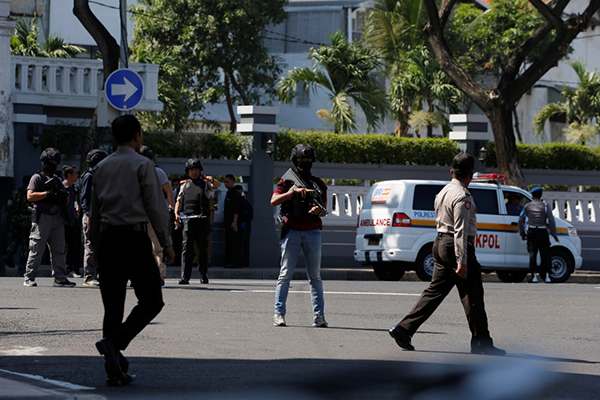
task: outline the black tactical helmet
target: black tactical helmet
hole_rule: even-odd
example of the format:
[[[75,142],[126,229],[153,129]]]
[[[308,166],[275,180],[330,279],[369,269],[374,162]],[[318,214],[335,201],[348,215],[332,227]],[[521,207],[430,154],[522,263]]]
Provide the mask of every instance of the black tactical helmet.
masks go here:
[[[200,159],[196,158],[190,158],[192,159],[188,159],[185,164],[185,172],[187,173],[189,169],[194,168],[199,168],[201,172],[203,169],[202,163],[201,163]]]
[[[316,154],[313,148],[310,146],[306,144],[297,144],[292,150],[290,158],[290,161],[294,161],[298,158],[311,158],[313,162],[316,161]]]
[[[61,161],[61,155],[59,151],[57,149],[49,147],[50,148],[47,148],[42,152],[40,156],[40,160],[45,164],[49,162],[50,161],[56,161],[56,164],[59,164]]]
[[[155,158],[153,151],[147,146],[143,145],[142,147],[141,145],[140,151],[139,153],[144,156],[148,158],[153,161],[154,161],[154,156]]]
[[[86,157],[86,161],[89,167],[93,167],[100,163],[103,159],[107,157],[107,153],[105,151],[98,149],[94,149],[90,151],[89,151]]]

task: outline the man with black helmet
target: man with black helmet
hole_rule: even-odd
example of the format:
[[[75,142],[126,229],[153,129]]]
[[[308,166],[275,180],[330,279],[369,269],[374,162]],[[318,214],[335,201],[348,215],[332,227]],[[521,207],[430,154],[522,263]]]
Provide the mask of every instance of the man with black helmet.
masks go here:
[[[313,148],[305,144],[298,144],[292,151],[290,159],[294,165],[281,179],[271,198],[271,206],[281,205],[281,216],[285,218],[282,230],[280,274],[278,278],[276,289],[275,312],[273,322],[275,326],[286,326],[286,302],[290,283],[301,249],[304,254],[307,274],[311,288],[311,296],[313,308],[313,327],[327,327],[328,325],[324,317],[324,303],[323,286],[320,273],[321,267],[321,253],[322,249],[321,236],[322,224],[321,217],[326,215],[326,194],[327,188],[324,182],[311,174],[311,168],[316,159],[316,155]]]
[[[33,203],[34,210],[29,244],[30,250],[26,266],[24,286],[33,287],[38,285],[34,282],[47,244],[49,246],[51,253],[52,275],[54,279],[53,287],[72,287],[77,285],[66,278],[65,257],[65,232],[61,215],[69,201],[68,195],[59,176],[55,174],[58,165],[61,159],[61,155],[59,151],[53,148],[47,148],[41,153],[42,170],[33,175],[27,188],[27,200]]]
[[[83,218],[82,219],[82,226],[84,237],[84,256],[83,260],[84,270],[84,286],[91,286],[89,287],[99,286],[97,267],[93,247],[90,240],[89,219],[93,181],[93,175],[92,171],[94,167],[100,163],[108,155],[105,151],[98,149],[94,149],[89,151],[86,157],[86,162],[88,166],[88,170],[83,174],[82,178],[81,197]]]
[[[209,283],[207,272],[208,268],[208,245],[207,238],[210,227],[210,208],[209,199],[211,190],[217,190],[221,183],[211,176],[202,176],[201,172],[203,168],[200,159],[193,158],[186,161],[184,170],[189,177],[181,187],[175,206],[175,222],[178,227],[183,226],[182,255],[182,261],[180,285],[189,285],[194,257],[194,244],[196,244],[199,251],[198,267],[201,275],[201,283]],[[181,218],[180,213],[185,215]]]
[[[431,283],[406,317],[399,323],[389,330],[389,334],[394,338],[398,346],[406,350],[414,350],[411,339],[415,332],[434,312],[455,285],[458,290],[472,335],[471,342],[471,354],[506,355],[504,350],[494,347],[488,328],[488,322],[484,302],[484,293],[481,276],[481,267],[476,258],[475,251],[475,240],[477,233],[476,206],[473,198],[467,188],[472,180],[474,171],[474,158],[470,155],[461,153],[454,157],[450,171],[453,178],[436,196],[434,203],[436,219],[437,235],[433,247],[435,267]]]

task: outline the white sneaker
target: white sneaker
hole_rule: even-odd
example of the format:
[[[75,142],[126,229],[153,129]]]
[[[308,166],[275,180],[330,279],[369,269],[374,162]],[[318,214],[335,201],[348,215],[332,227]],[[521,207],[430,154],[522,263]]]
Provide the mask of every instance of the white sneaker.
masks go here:
[[[547,283],[552,283],[549,273],[548,275],[547,273],[545,281]]]
[[[324,328],[328,327],[328,323],[326,321],[323,314],[315,314],[313,318],[313,322],[312,326],[315,327],[324,327]]]
[[[273,322],[274,326],[286,326],[285,315],[281,314],[274,314]]]
[[[530,282],[531,283],[538,283],[537,275],[534,273],[532,278]]]

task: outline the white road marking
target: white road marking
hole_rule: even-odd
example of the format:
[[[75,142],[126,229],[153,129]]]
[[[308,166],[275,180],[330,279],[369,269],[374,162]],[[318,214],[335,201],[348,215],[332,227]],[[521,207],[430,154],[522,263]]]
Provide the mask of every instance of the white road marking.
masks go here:
[[[0,349],[0,354],[12,356],[33,356],[40,355],[48,349],[44,347],[34,347],[18,346],[11,349]]]
[[[324,294],[352,295],[365,295],[388,296],[420,296],[420,294],[406,293],[395,293],[373,292],[335,292],[325,291]],[[236,293],[275,293],[275,290],[251,290],[235,289],[229,291]],[[310,291],[291,291],[290,289],[289,293],[302,294],[310,294]]]
[[[0,369],[0,372],[19,376],[28,378],[47,383],[73,390],[96,390],[92,387],[87,387],[66,382],[49,379],[43,377],[38,375],[34,375],[21,373]]]

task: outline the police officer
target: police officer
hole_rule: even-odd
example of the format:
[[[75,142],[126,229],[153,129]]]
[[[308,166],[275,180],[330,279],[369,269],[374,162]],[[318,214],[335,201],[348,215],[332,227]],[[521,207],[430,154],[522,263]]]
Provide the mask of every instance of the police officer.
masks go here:
[[[208,245],[207,238],[210,228],[210,208],[209,199],[211,190],[217,190],[221,183],[210,176],[202,176],[201,172],[203,168],[200,159],[194,158],[186,161],[185,166],[186,173],[189,177],[181,187],[175,206],[175,222],[178,227],[183,226],[181,278],[178,284],[183,285],[189,284],[194,257],[194,244],[196,244],[199,252],[198,268],[201,274],[201,283],[209,283],[207,272],[208,264]],[[180,212],[184,215],[182,219]]]
[[[275,312],[273,322],[275,326],[286,326],[286,302],[290,283],[301,249],[304,254],[307,274],[311,288],[311,296],[313,307],[313,327],[328,327],[324,314],[324,305],[323,284],[320,276],[322,244],[321,239],[322,222],[321,217],[326,216],[326,194],[327,188],[324,182],[311,174],[311,168],[316,159],[316,154],[313,148],[305,144],[299,144],[293,148],[290,159],[294,165],[281,179],[271,198],[271,206],[281,205],[281,215],[286,219],[282,227],[281,240],[281,266],[276,288]],[[303,182],[294,181],[293,176],[298,176]],[[314,198],[322,205],[315,204]]]
[[[47,148],[41,153],[42,170],[33,175],[27,188],[27,200],[34,204],[34,210],[29,244],[30,250],[26,266],[24,286],[32,287],[37,286],[35,279],[47,244],[50,248],[51,254],[52,274],[54,278],[53,287],[72,287],[77,285],[67,279],[65,265],[65,236],[63,222],[61,214],[65,212],[65,208],[69,201],[68,195],[59,176],[55,174],[58,165],[61,159],[61,155],[59,151],[53,148]]]
[[[151,223],[164,250],[171,261],[174,257],[170,233],[169,218],[153,163],[148,159],[138,154],[143,141],[143,133],[139,122],[135,116],[130,114],[117,117],[112,123],[112,133],[120,147],[93,169],[94,181],[90,214],[90,237],[97,254],[101,296],[104,307],[103,338],[95,344],[97,349],[104,356],[107,375],[106,385],[119,386],[129,384],[136,377],[128,374],[129,364],[121,353],[129,344],[160,312],[164,305],[159,270],[152,254],[152,246],[147,231],[147,224]],[[123,321],[128,279],[132,284],[138,302],[124,321]]]
[[[476,212],[477,208],[467,188],[472,179],[474,171],[474,158],[462,152],[453,159],[451,173],[453,180],[437,194],[434,204],[436,219],[437,235],[433,247],[435,267],[431,284],[423,293],[409,314],[398,324],[388,331],[399,346],[406,350],[415,350],[410,340],[420,326],[428,319],[456,284],[463,305],[472,335],[471,342],[471,354],[504,355],[506,352],[493,346],[493,342],[488,329],[488,323],[484,303],[484,293],[481,277],[481,268],[475,256],[475,239],[477,231]]]
[[[88,166],[88,170],[82,176],[81,198],[82,220],[82,227],[84,239],[84,256],[83,260],[84,278],[84,286],[94,287],[99,286],[97,267],[94,251],[90,237],[89,222],[89,217],[91,205],[92,188],[94,179],[93,178],[92,169],[108,156],[105,151],[98,149],[94,149],[89,151],[86,157],[86,162]]]
[[[63,215],[63,220],[65,227],[66,257],[66,264],[68,265],[67,274],[73,273],[73,277],[80,277],[80,269],[82,261],[81,246],[81,221],[79,217],[81,204],[79,186],[77,183],[79,176],[77,169],[71,165],[65,165],[62,167],[63,177],[63,184],[69,195],[69,204],[67,205],[65,215]]]
[[[555,221],[552,211],[546,202],[540,201],[543,194],[543,187],[536,187],[531,190],[533,201],[525,205],[520,215],[519,222],[519,232],[522,239],[527,241],[527,246],[530,258],[529,265],[532,276],[532,283],[537,283],[536,271],[540,276],[540,280],[550,283],[551,262],[550,257],[550,245],[548,227],[554,239],[558,242],[558,238]],[[541,265],[538,269],[537,262],[537,254],[539,250],[541,258]],[[525,234],[525,219],[529,220],[528,230]]]

